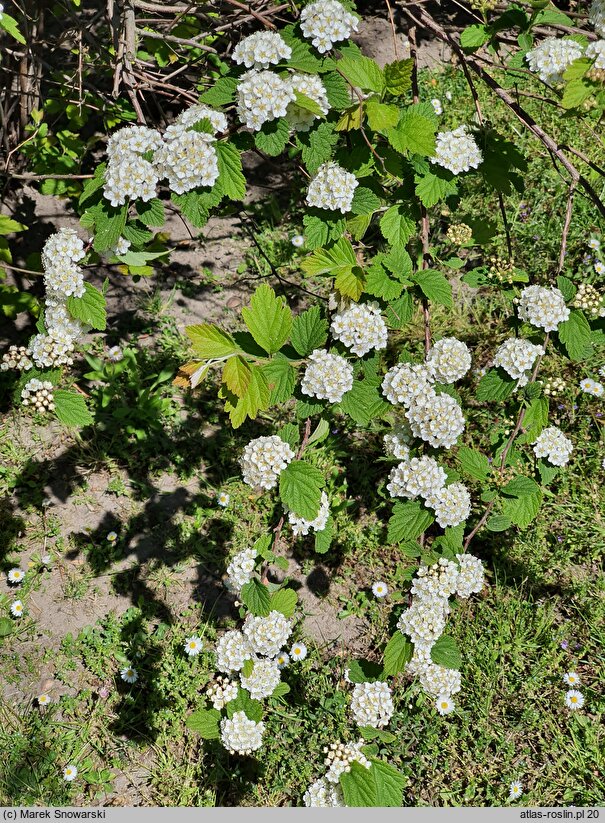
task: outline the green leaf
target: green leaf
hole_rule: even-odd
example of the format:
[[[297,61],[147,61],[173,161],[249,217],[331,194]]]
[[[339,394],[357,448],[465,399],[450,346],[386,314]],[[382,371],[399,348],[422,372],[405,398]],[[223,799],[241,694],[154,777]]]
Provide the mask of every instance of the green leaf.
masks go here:
[[[286,119],[282,117],[263,124],[260,131],[255,132],[254,138],[256,147],[261,151],[270,156],[277,156],[283,152],[288,141],[289,135],[289,125]]]
[[[323,442],[329,434],[330,430],[329,424],[327,420],[323,418],[321,418],[315,429],[308,439],[307,445],[311,445],[315,443]]]
[[[263,715],[263,708],[261,702],[251,698],[245,689],[240,688],[237,697],[226,705],[227,716],[231,719],[236,712],[243,711],[249,719],[255,722],[261,722]]]
[[[400,543],[406,541],[413,540],[429,528],[434,521],[434,516],[418,501],[396,502],[388,526],[388,543]]]
[[[292,397],[296,383],[297,373],[296,369],[290,364],[286,358],[278,356],[269,363],[261,367],[266,378],[271,392],[270,403],[271,405],[284,403]]]
[[[450,196],[457,193],[457,185],[454,177],[451,173],[444,169],[436,169],[415,177],[415,192],[418,197],[426,208],[431,208],[441,200],[445,199]]]
[[[563,275],[559,275],[557,278],[557,286],[562,293],[564,298],[566,302],[571,302],[575,298],[577,290],[573,282]]]
[[[504,499],[503,510],[504,516],[509,518],[513,523],[521,528],[526,528],[535,518],[539,510],[542,498],[542,493],[536,483],[538,490],[536,493],[513,498]]]
[[[594,94],[597,88],[596,84],[583,77],[581,77],[568,82],[564,90],[563,97],[561,101],[563,108],[568,109],[576,108],[582,105],[590,96]]]
[[[493,515],[488,519],[486,523],[486,527],[489,531],[496,532],[501,532],[507,530],[512,524],[512,522],[508,516],[502,515]]]
[[[4,12],[0,13],[0,29],[3,29],[18,42],[25,45],[26,41],[24,37],[19,30],[16,19]]]
[[[280,682],[275,688],[271,695],[271,698],[278,698],[284,696],[290,692],[290,688],[288,684],[284,682]]]
[[[315,551],[320,554],[325,554],[329,549],[333,540],[334,534],[334,519],[330,516],[327,521],[324,529],[315,533],[314,546]]]
[[[249,387],[251,379],[251,371],[247,362],[240,356],[236,356],[228,359],[223,367],[222,380],[230,391],[239,399],[245,395]]]
[[[297,602],[297,596],[295,591],[288,588],[277,590],[271,597],[270,602],[270,611],[278,611],[288,618],[292,617],[295,613]]]
[[[380,103],[376,98],[372,98],[365,103],[365,110],[368,123],[371,129],[376,132],[383,133],[388,129],[395,127],[399,120],[400,113],[397,106]]]
[[[302,261],[301,267],[306,274],[313,275],[329,274],[336,277],[340,272],[347,272],[357,265],[357,260],[354,249],[349,241],[344,238],[340,238],[333,246],[328,249],[318,249]]]
[[[431,648],[431,660],[438,665],[451,669],[459,670],[462,665],[462,659],[460,651],[456,642],[452,637],[445,635],[441,635]]]
[[[303,357],[310,355],[315,349],[322,348],[327,340],[328,330],[328,324],[326,319],[322,317],[320,307],[316,305],[296,316],[293,321],[291,332],[291,342],[296,351]]]
[[[283,505],[298,516],[310,521],[315,519],[318,515],[321,501],[321,491],[325,483],[324,475],[315,467],[301,460],[293,460],[280,475],[279,485],[280,497]]]
[[[393,676],[404,671],[406,663],[411,660],[413,652],[413,644],[400,631],[396,631],[388,642],[384,652],[384,674],[388,676]]]
[[[227,197],[232,200],[242,200],[246,192],[246,180],[242,170],[241,155],[237,148],[230,143],[224,142],[215,142],[213,145],[216,151],[219,171],[219,177],[216,184],[221,186],[222,190]]]
[[[65,425],[69,427],[83,427],[93,423],[93,418],[86,405],[84,397],[78,393],[60,389],[56,389],[53,393],[54,397],[55,411],[57,418]]]
[[[96,192],[103,188],[105,181],[104,174],[107,167],[105,163],[100,163],[95,169],[94,174],[92,179],[87,180],[80,195],[78,202],[79,207],[83,207],[88,201],[92,199]]]
[[[267,616],[271,610],[271,598],[268,588],[256,579],[253,579],[242,587],[240,595],[240,599],[253,615],[258,616]]]
[[[171,200],[179,209],[181,213],[194,227],[201,228],[207,223],[209,216],[209,211],[207,205],[203,199],[203,195],[198,191],[193,190],[180,195],[173,193],[171,195]],[[215,206],[221,201],[222,195],[216,198]]]
[[[389,405],[384,399],[377,385],[366,379],[362,381],[356,380],[350,390],[346,392],[338,406],[360,426],[367,427],[371,421],[379,417],[389,410]]]
[[[136,208],[140,221],[147,226],[163,226],[166,220],[163,202],[156,197],[147,202],[137,201]]]
[[[414,219],[406,213],[405,207],[401,204],[390,207],[381,218],[380,223],[380,228],[381,232],[387,241],[393,246],[398,245],[404,246],[407,242],[416,232],[416,223]]]
[[[334,286],[343,296],[351,297],[353,301],[358,301],[363,293],[365,285],[365,276],[363,270],[356,265],[349,270],[341,271],[336,275]]]
[[[471,448],[465,446],[461,446],[458,451],[457,458],[463,472],[473,478],[482,481],[486,479],[490,471],[490,465],[487,457],[481,453]]]
[[[358,87],[366,91],[382,92],[385,84],[384,76],[382,71],[375,61],[367,57],[361,56],[350,56],[346,55],[337,64],[338,69],[354,87]]]
[[[513,380],[504,372],[498,369],[491,369],[481,378],[476,395],[478,400],[485,402],[494,401],[501,402],[510,396],[515,389],[517,382]]]
[[[153,239],[153,232],[149,231],[142,223],[136,221],[132,223],[127,223],[124,229],[123,237],[135,246],[141,246],[147,243]],[[154,253],[158,256],[163,253]]]
[[[298,426],[291,423],[287,423],[277,432],[278,436],[285,442],[289,444],[295,452],[300,442],[300,435]]]
[[[401,96],[411,89],[412,81],[413,66],[414,62],[412,58],[395,61],[384,66],[384,74],[386,91],[393,96]]]
[[[351,91],[349,86],[342,76],[336,72],[329,72],[323,75],[322,80],[331,109],[338,111],[342,111],[351,105]]]
[[[328,243],[330,232],[328,223],[315,215],[307,214],[303,218],[305,244],[311,249],[317,249],[324,246]]]
[[[559,339],[565,348],[569,357],[573,361],[581,361],[591,354],[591,331],[590,326],[582,311],[575,309],[571,309],[569,319],[559,324],[557,331]]]
[[[365,290],[368,294],[381,298],[386,301],[391,301],[400,296],[404,287],[401,282],[390,277],[381,261],[374,261],[368,269],[366,273]]]
[[[315,175],[320,166],[331,159],[333,153],[334,147],[338,141],[338,134],[334,132],[333,123],[322,122],[314,129],[306,133],[299,134],[299,141],[302,146],[302,159],[310,175]]]
[[[461,32],[460,39],[460,43],[463,48],[473,50],[478,48],[488,41],[490,38],[490,34],[485,25],[481,24],[478,24],[469,26]]]
[[[186,719],[185,724],[189,729],[198,733],[204,739],[220,739],[220,729],[219,725],[221,717],[221,712],[213,708],[208,710],[202,709],[195,712]]]
[[[364,739],[368,741],[379,740],[384,743],[393,743],[397,739],[395,735],[389,732],[370,726],[363,727],[359,727],[359,732]]]
[[[412,319],[414,312],[414,305],[412,295],[406,291],[399,299],[391,300],[385,311],[385,317],[388,327],[395,329],[401,329]]]
[[[241,399],[231,393],[227,394],[222,392],[218,395],[225,398],[225,409],[229,414],[233,428],[239,428],[247,418],[254,419],[260,410],[268,409],[270,402],[270,392],[266,377],[261,369],[255,365],[249,364],[251,372],[250,384],[246,393]]]
[[[543,461],[539,459],[537,466],[539,472],[542,485],[545,486],[549,485],[555,478],[559,472],[558,468],[549,465]]]
[[[403,790],[406,784],[406,780],[403,774],[390,764],[377,760],[373,760],[370,771],[374,773],[374,777],[377,789],[377,796],[378,806],[383,807],[401,807],[403,804]]]
[[[387,137],[392,147],[400,153],[408,152],[425,156],[434,156],[436,143],[434,123],[428,118],[414,111],[404,110],[397,126],[387,131]]]
[[[83,297],[76,297],[72,296],[68,297],[66,305],[69,312],[73,317],[82,323],[98,330],[105,330],[106,326],[106,301],[102,292],[85,280],[84,285],[85,291]]]
[[[453,304],[452,301],[452,288],[450,283],[442,273],[432,270],[426,270],[415,273],[414,279],[427,299],[432,302],[451,308]]]
[[[233,77],[222,77],[217,80],[211,88],[201,94],[200,101],[211,106],[220,106],[229,104],[234,102],[236,90],[240,79]]]
[[[256,290],[250,301],[250,307],[242,308],[242,316],[255,341],[266,351],[270,354],[277,352],[288,340],[292,326],[292,314],[284,296],[277,297],[273,289],[266,284],[262,284]]]
[[[405,785],[405,779],[401,773],[388,764],[374,760],[370,768],[366,768],[355,761],[351,765],[350,771],[342,773],[340,780],[346,806],[371,808],[382,807],[401,807],[403,798],[403,789]]]
[[[14,622],[10,618],[2,617],[0,620],[0,638],[6,637],[13,633],[14,627]]]
[[[294,103],[299,107],[319,117],[323,116],[323,111],[319,104],[313,99],[307,95],[295,89],[294,88],[295,99]]]
[[[370,189],[363,187],[357,187],[352,201],[351,210],[355,215],[370,215],[380,208],[380,199]]]
[[[211,359],[228,357],[240,351],[239,347],[230,335],[211,324],[204,323],[204,324],[188,326],[185,328],[185,332],[191,341],[194,353],[201,359]]]
[[[539,397],[533,399],[527,408],[523,420],[523,424],[524,434],[517,438],[517,443],[534,443],[537,438],[548,423],[549,403],[547,397]]]
[[[6,215],[0,214],[0,236],[6,236],[13,233],[17,233],[26,230],[28,227],[10,218]]]
[[[348,673],[348,677],[351,683],[356,684],[374,682],[382,678],[383,674],[383,668],[375,662],[364,659],[354,659],[349,661],[347,665]]]
[[[103,252],[115,246],[123,232],[125,226],[128,213],[128,206],[113,207],[104,199],[95,211],[95,235],[93,244],[93,248],[98,252]]]
[[[515,497],[523,497],[536,495],[540,490],[538,484],[531,478],[523,476],[518,476],[507,483],[501,490],[503,494]]]

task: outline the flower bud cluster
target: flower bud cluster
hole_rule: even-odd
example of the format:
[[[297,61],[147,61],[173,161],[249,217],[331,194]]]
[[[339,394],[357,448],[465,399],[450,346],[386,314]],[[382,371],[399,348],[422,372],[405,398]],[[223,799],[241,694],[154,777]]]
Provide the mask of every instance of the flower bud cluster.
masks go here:
[[[598,290],[590,284],[586,283],[581,283],[578,287],[573,303],[574,307],[581,309],[595,316],[600,316],[602,307],[602,298]]]
[[[21,392],[22,404],[25,406],[32,406],[34,410],[39,412],[54,411],[53,383],[47,381],[40,381],[39,379],[33,378],[27,382]]]
[[[251,441],[245,448],[240,460],[240,464],[244,482],[253,487],[260,487],[267,490],[274,488],[280,474],[287,466],[295,456],[294,450],[277,435],[259,437]]]
[[[553,465],[562,467],[566,465],[569,461],[573,447],[572,441],[564,435],[561,429],[551,426],[544,429],[534,443],[533,449],[537,458],[545,458]]]
[[[370,768],[371,764],[364,755],[361,750],[365,743],[362,739],[355,743],[333,743],[328,747],[324,747],[325,758],[324,763],[328,768],[325,778],[328,782],[335,784],[339,783],[340,777],[343,773],[350,772],[352,763],[357,762],[366,768]]]
[[[453,244],[457,246],[463,246],[469,244],[473,238],[472,228],[463,222],[458,224],[451,224],[448,228],[446,234],[447,239]]]
[[[381,350],[387,347],[388,333],[386,325],[380,313],[380,306],[376,303],[367,303],[365,304],[355,304],[344,311],[335,315],[332,321],[331,329],[333,337],[341,342],[354,353],[361,357],[373,349]]]
[[[222,676],[218,676],[215,681],[210,684],[206,691],[207,696],[216,710],[221,710],[225,705],[233,700],[237,697],[239,689],[237,684]]]
[[[449,170],[455,175],[468,171],[472,168],[477,168],[483,161],[483,156],[473,136],[467,133],[467,127],[463,125],[454,130],[437,134],[435,156],[430,158],[431,162],[439,165]]]
[[[310,40],[320,53],[324,53],[331,49],[333,44],[349,38],[353,32],[358,30],[359,18],[345,9],[343,5],[335,0],[318,0],[304,7],[301,13],[300,20],[301,31],[304,37]]]
[[[11,370],[27,371],[33,367],[33,363],[31,359],[31,349],[22,346],[18,347],[13,345],[2,355],[2,362],[0,365],[0,370],[4,371]]]
[[[549,396],[559,396],[565,391],[566,385],[565,381],[561,378],[555,377],[545,383],[543,389],[543,394],[548,397]]]
[[[496,255],[488,258],[489,265],[486,276],[489,281],[496,284],[506,284],[511,285],[514,281],[514,273],[515,267],[514,260],[502,258]]]
[[[340,402],[345,393],[353,387],[353,368],[342,356],[332,354],[324,349],[315,349],[308,358],[310,362],[306,368],[301,383],[301,392],[306,395],[322,399],[326,399],[333,403]]]

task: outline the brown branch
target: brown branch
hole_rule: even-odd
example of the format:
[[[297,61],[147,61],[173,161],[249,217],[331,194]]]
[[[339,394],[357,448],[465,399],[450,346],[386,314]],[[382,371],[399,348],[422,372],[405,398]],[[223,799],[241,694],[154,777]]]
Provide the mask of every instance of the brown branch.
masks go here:
[[[573,201],[575,190],[577,185],[577,181],[572,181],[569,187],[566,210],[562,234],[557,274],[561,274],[564,266],[569,228],[570,227],[573,209]]]
[[[200,49],[209,53],[218,54],[217,50],[210,46],[200,43],[195,39],[190,39],[182,38],[171,35],[150,31],[143,29],[137,28],[136,32],[139,36],[173,43]],[[199,36],[200,38],[208,35],[204,34]]]

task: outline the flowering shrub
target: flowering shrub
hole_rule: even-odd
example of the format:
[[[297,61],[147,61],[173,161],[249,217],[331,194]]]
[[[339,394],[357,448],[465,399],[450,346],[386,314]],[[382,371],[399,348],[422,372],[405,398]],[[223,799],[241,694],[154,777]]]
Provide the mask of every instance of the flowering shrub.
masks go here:
[[[270,157],[294,157],[303,175],[296,177],[305,206],[302,241],[308,252],[300,263],[310,294],[317,297],[294,314],[287,299],[266,283],[260,284],[241,313],[240,330],[229,331],[213,324],[190,325],[191,361],[182,366],[177,385],[194,389],[211,371],[220,374],[218,395],[234,429],[275,411],[275,419],[290,419],[245,445],[239,460],[244,483],[273,497],[281,513],[273,534],[233,558],[227,570],[229,588],[242,604],[242,628],[220,636],[213,653],[220,676],[206,692],[209,706],[196,710],[187,724],[207,739],[218,739],[229,752],[248,755],[264,746],[264,713],[289,691],[281,672],[306,653],[301,643],[288,652],[297,596],[287,585],[270,584],[266,569],[273,564],[285,572],[289,565],[282,552],[286,522],[295,538],[312,534],[316,552],[329,552],[334,528],[325,476],[317,465],[317,446],[327,440],[332,419],[364,434],[370,459],[384,460],[383,480],[376,491],[376,509],[388,509],[386,541],[415,563],[410,605],[397,613],[380,664],[350,666],[350,720],[363,740],[326,746],[327,773],[308,788],[305,806],[401,805],[402,778],[394,768],[371,755],[365,743],[374,739],[390,742],[385,730],[393,713],[392,687],[387,682],[406,671],[416,677],[437,711],[445,716],[455,709],[452,697],[464,688],[457,643],[445,633],[452,597],[466,599],[483,590],[484,570],[481,561],[467,552],[473,537],[483,528],[494,532],[528,527],[538,513],[546,490],[573,453],[573,440],[549,421],[549,392],[538,379],[544,358],[587,359],[603,343],[602,299],[563,273],[569,217],[564,223],[559,264],[530,286],[528,274],[495,257],[489,265],[464,272],[465,286],[499,289],[510,313],[510,337],[489,343],[489,362],[478,362],[469,342],[449,336],[433,340],[431,311],[455,305],[451,273],[465,265],[455,254],[440,258],[429,242],[429,209],[449,202],[454,209],[462,175],[481,175],[498,196],[516,186],[527,162],[513,142],[488,127],[478,109],[478,123],[462,123],[451,131],[439,131],[439,107],[418,98],[414,59],[396,60],[382,69],[347,38],[357,29],[359,17],[336,0],[320,0],[305,6],[297,23],[278,32],[256,32],[241,41],[232,54],[234,66],[162,132],[141,125],[120,129],[108,139],[107,162],[98,166],[79,199],[87,242],[62,229],[47,242],[43,254],[46,303],[37,334],[27,345],[4,354],[3,368],[23,371],[16,390],[23,404],[54,412],[65,424],[84,426],[93,421],[80,394],[57,387],[85,328],[105,329],[105,296],[85,280],[81,264],[102,258],[141,274],[151,261],[168,253],[154,245],[153,227],[162,227],[166,216],[159,194],[169,190],[171,201],[194,227],[202,227],[219,204],[242,200],[247,192],[241,154],[252,147]],[[601,71],[602,50],[576,37],[548,37],[535,43],[534,28],[565,18],[515,8],[462,32],[459,49],[462,59],[484,45],[497,46],[501,31],[519,28],[521,51],[511,56],[510,70],[527,67],[549,86],[562,86],[562,106],[573,111],[590,97],[602,116],[605,96],[595,71]],[[467,408],[504,406],[515,420],[510,433],[493,441],[491,453],[474,448]],[[454,214],[446,236],[453,247],[474,243],[474,230]],[[416,313],[421,313],[425,347],[414,352],[403,344]],[[595,1],[589,20],[600,35],[603,10]],[[600,397],[603,385],[587,377],[581,391]],[[571,174],[568,216],[581,178]],[[387,456],[370,454],[378,434]],[[566,697],[570,709],[582,706],[575,690]]]

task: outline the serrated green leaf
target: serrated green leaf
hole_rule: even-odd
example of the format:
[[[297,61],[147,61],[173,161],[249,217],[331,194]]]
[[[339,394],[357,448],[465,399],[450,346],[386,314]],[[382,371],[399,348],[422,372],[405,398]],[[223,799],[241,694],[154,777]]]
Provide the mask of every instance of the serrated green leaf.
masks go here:
[[[340,778],[340,783],[342,788],[346,806],[371,808],[378,807],[400,807],[402,803],[405,778],[393,767],[385,763],[374,761],[369,769],[356,762],[352,762],[350,771],[343,773]]]
[[[55,413],[60,422],[69,427],[76,427],[80,428],[92,424],[94,421],[92,416],[86,405],[84,397],[78,393],[60,389],[55,389],[53,393],[55,408]]]
[[[486,527],[489,531],[496,532],[501,532],[506,530],[512,526],[512,522],[508,516],[502,515],[493,515],[486,521]]]
[[[92,179],[87,180],[80,195],[78,202],[79,207],[82,208],[88,201],[92,199],[94,195],[102,189],[105,183],[104,174],[107,167],[105,163],[101,163],[96,168]]]
[[[393,329],[401,329],[412,319],[414,312],[414,304],[412,296],[408,291],[399,298],[395,300],[391,300],[385,311],[385,319],[389,327]]]
[[[517,438],[517,443],[534,443],[542,431],[548,424],[549,403],[547,397],[539,397],[533,399],[527,408],[523,420],[523,424],[524,434]]]
[[[521,497],[532,496],[540,492],[538,484],[531,478],[523,476],[519,476],[506,483],[501,490],[503,494],[515,497]]]
[[[425,207],[430,208],[437,204],[439,201],[457,193],[457,185],[454,177],[451,173],[444,169],[436,169],[415,177],[415,193]]]
[[[85,291],[81,298],[72,296],[68,297],[66,305],[69,312],[73,317],[82,323],[98,330],[105,330],[106,326],[106,301],[104,295],[89,282],[85,281],[84,286]]]
[[[366,273],[365,290],[368,294],[381,298],[386,301],[391,301],[400,296],[404,287],[400,281],[390,277],[381,261],[374,261],[368,269]]]
[[[459,670],[462,665],[462,659],[460,651],[456,642],[452,637],[445,635],[441,635],[431,648],[431,660],[438,665],[451,669]]]
[[[362,381],[355,380],[351,389],[345,393],[339,404],[340,409],[360,426],[367,427],[371,421],[379,417],[389,410],[389,405],[384,399],[377,385],[367,379]]]
[[[232,200],[242,200],[246,192],[246,180],[242,170],[241,155],[237,148],[230,143],[224,142],[215,142],[213,145],[217,154],[217,159],[219,171],[219,177],[217,182],[226,196]]]
[[[301,460],[294,460],[280,473],[279,487],[280,497],[284,506],[298,516],[310,521],[314,520],[318,516],[321,500],[321,491],[326,482],[322,473],[315,467]]]
[[[237,697],[226,705],[227,716],[231,719],[236,712],[243,711],[249,719],[255,722],[261,722],[263,715],[263,708],[261,702],[251,698],[246,690],[240,687]]]
[[[330,548],[334,535],[334,519],[330,516],[327,521],[324,529],[315,533],[314,544],[314,548],[317,553],[322,554],[326,553]]]
[[[268,588],[256,579],[252,579],[241,588],[240,599],[249,610],[253,614],[257,616],[267,616],[271,610],[270,606],[271,598]]]
[[[435,135],[436,129],[432,120],[414,111],[404,110],[397,126],[387,130],[386,135],[391,145],[397,152],[404,153],[419,154],[425,156],[432,156],[435,152],[436,140]]]
[[[392,676],[405,671],[405,665],[411,660],[413,652],[413,644],[400,631],[396,631],[388,642],[384,652],[383,664],[384,668],[384,674],[388,676]]]
[[[389,543],[398,543],[413,540],[429,528],[436,518],[418,501],[410,501],[405,503],[399,502],[395,503],[392,516],[389,521],[387,539]]]
[[[571,302],[575,298],[577,290],[573,282],[563,275],[559,275],[557,278],[557,286],[562,293],[564,298],[566,302]]]
[[[244,396],[250,384],[251,376],[251,371],[249,365],[240,355],[229,358],[225,363],[222,373],[222,379],[228,388],[236,397],[240,398]]]
[[[583,313],[577,309],[571,309],[569,319],[559,324],[557,331],[559,339],[565,348],[570,359],[576,362],[583,360],[590,354],[591,348],[591,331],[589,323]]]
[[[321,418],[315,429],[308,439],[308,445],[323,442],[329,434],[330,430],[329,424],[327,420],[323,418]]]
[[[471,448],[465,446],[461,446],[458,451],[457,458],[464,473],[473,478],[480,480],[485,480],[490,472],[490,465],[487,457],[481,453]]]
[[[254,138],[256,147],[261,151],[270,156],[277,156],[283,152],[289,139],[289,125],[286,119],[282,117],[263,124],[259,131],[255,131]]]
[[[215,81],[212,87],[201,94],[200,101],[211,106],[222,106],[234,102],[236,90],[240,79],[233,77],[222,77]]]
[[[351,206],[351,211],[357,215],[371,215],[381,207],[380,199],[369,189],[361,186],[356,188]]]
[[[509,518],[513,523],[521,528],[526,528],[535,518],[539,510],[542,498],[542,493],[538,486],[538,491],[535,493],[513,498],[508,498],[504,500],[503,507],[503,515]]]
[[[337,62],[338,69],[354,87],[358,87],[366,91],[382,92],[384,87],[384,76],[382,71],[373,59],[362,56],[349,56],[347,55]]]
[[[328,324],[326,319],[321,316],[321,311],[319,306],[312,306],[312,307],[298,315],[294,318],[291,331],[291,342],[296,351],[303,357],[310,355],[314,350],[322,347],[326,343],[328,332]]]
[[[514,391],[517,385],[517,381],[512,380],[506,373],[498,369],[491,369],[481,378],[476,395],[478,400],[485,402],[495,401],[500,402],[508,398]]]
[[[242,398],[238,398],[234,395],[221,392],[220,396],[225,397],[225,409],[229,414],[233,428],[239,428],[247,418],[254,419],[260,411],[268,408],[270,403],[270,392],[266,377],[258,366],[249,363],[251,374],[250,384],[246,393]]]
[[[394,96],[401,96],[411,89],[413,68],[414,62],[413,58],[395,61],[384,66],[385,87],[388,93]]]
[[[356,684],[374,682],[382,678],[383,672],[383,668],[378,663],[365,659],[354,659],[347,662],[348,677],[352,684]]]
[[[271,698],[276,698],[284,696],[290,692],[290,688],[288,684],[284,682],[280,682],[275,688],[271,695]]]
[[[191,341],[194,353],[201,359],[211,359],[228,357],[239,352],[240,348],[229,334],[221,330],[215,325],[205,323],[197,325],[187,326],[184,331]]]
[[[329,72],[323,75],[322,80],[330,107],[336,111],[341,111],[351,105],[351,90],[345,79],[341,75],[336,72]]]
[[[250,307],[242,308],[242,316],[255,341],[270,355],[276,352],[288,341],[292,325],[292,313],[284,297],[277,297],[273,289],[266,284],[262,284],[256,290],[250,301]]]
[[[462,31],[460,37],[460,43],[463,48],[471,50],[478,48],[488,41],[490,38],[490,34],[487,28],[483,23],[469,26]]]
[[[26,41],[19,29],[16,19],[5,12],[1,12],[0,15],[0,30],[3,29],[19,43],[25,45]]]
[[[102,200],[100,204],[95,210],[95,235],[93,243],[93,248],[98,252],[103,252],[115,246],[123,232],[126,222],[128,211],[128,206],[112,207],[106,200]]]
[[[432,302],[451,308],[453,304],[452,301],[452,288],[450,283],[442,273],[432,270],[418,271],[414,276],[414,279],[427,299]]]
[[[379,102],[376,98],[372,98],[365,102],[365,110],[368,123],[371,129],[376,132],[383,133],[387,130],[396,126],[399,120],[400,112],[396,105],[390,105]]]
[[[289,444],[295,452],[300,442],[300,434],[298,426],[291,423],[287,423],[277,432],[278,436],[285,442]]]
[[[350,297],[353,301],[358,301],[363,293],[365,285],[365,276],[363,271],[359,266],[355,266],[348,270],[341,270],[336,274],[334,288],[344,296]]]
[[[282,613],[285,617],[289,618],[293,616],[295,612],[297,603],[297,596],[295,591],[288,588],[284,588],[273,593],[270,600],[270,611],[276,611]]]
[[[389,243],[394,246],[397,245],[405,246],[408,240],[415,234],[417,229],[415,220],[407,213],[406,207],[400,204],[392,206],[385,212],[380,221],[380,229],[382,234]]]
[[[189,729],[198,733],[203,739],[220,739],[220,730],[219,725],[221,717],[221,713],[215,709],[208,710],[202,709],[193,713],[186,719],[185,724]]]
[[[296,383],[297,373],[295,368],[289,363],[287,359],[278,356],[269,363],[262,366],[263,373],[265,374],[271,393],[270,401],[271,405],[284,403],[292,397]]]
[[[166,219],[164,205],[162,201],[157,198],[154,198],[147,202],[137,201],[136,208],[140,221],[147,226],[163,226]]]
[[[315,175],[320,166],[331,159],[336,144],[338,140],[338,136],[335,132],[332,123],[322,122],[314,129],[306,133],[299,134],[299,141],[302,146],[302,159],[310,175]]]

